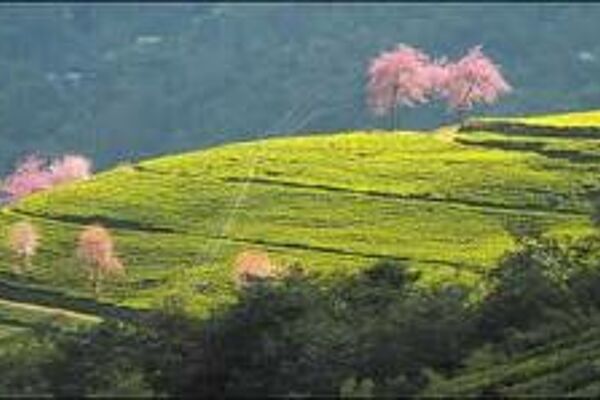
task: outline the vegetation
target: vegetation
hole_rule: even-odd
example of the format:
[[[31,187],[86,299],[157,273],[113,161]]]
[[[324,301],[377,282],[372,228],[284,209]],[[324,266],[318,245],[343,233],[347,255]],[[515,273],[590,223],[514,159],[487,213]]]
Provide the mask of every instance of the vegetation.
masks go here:
[[[35,227],[30,223],[26,221],[23,221],[15,224],[11,228],[8,237],[9,241],[8,245],[15,255],[15,262],[13,265],[13,271],[19,273],[23,271],[23,269],[29,269],[31,266],[31,260],[35,253],[39,244],[39,235]]]
[[[6,178],[1,188],[1,192],[8,195],[8,200],[13,202],[21,199],[33,193],[49,189],[56,186],[86,179],[91,175],[91,162],[85,157],[78,155],[66,155],[59,159],[54,160],[50,162],[36,155],[31,155],[26,158],[16,167],[14,172]]]
[[[455,110],[462,115],[478,103],[494,104],[500,96],[509,93],[512,89],[501,74],[498,67],[483,53],[480,46],[474,47],[462,58],[455,62],[450,62],[445,59],[431,60],[429,56],[419,50],[401,43],[394,51],[385,52],[372,61],[368,71],[369,78],[368,87],[368,102],[375,113],[381,115],[389,112],[399,105],[412,107],[418,104],[423,104],[435,99],[446,100],[449,109]]]
[[[73,152],[87,155],[100,170],[123,162],[235,141],[254,139],[270,134],[291,135],[303,132],[333,132],[387,127],[388,121],[373,117],[364,106],[365,69],[370,58],[402,41],[426,50],[435,57],[447,55],[451,60],[462,56],[463,50],[481,42],[489,56],[501,65],[508,81],[518,90],[485,114],[508,115],[581,110],[597,107],[600,94],[598,24],[600,10],[593,4],[564,4],[527,4],[509,8],[504,4],[395,4],[377,8],[367,4],[337,4],[329,6],[304,4],[186,4],[168,5],[102,4],[4,5],[1,12],[5,15],[0,32],[0,133],[0,175],[5,175],[22,155],[41,149],[49,156]],[[441,107],[425,107],[402,114],[402,127],[431,128],[447,122],[449,117]],[[294,110],[290,119],[279,118]]]
[[[151,308],[168,296],[185,293],[193,296],[192,306],[202,313],[234,300],[235,288],[230,278],[236,254],[255,245],[267,251],[274,264],[308,264],[310,274],[325,282],[339,273],[351,276],[378,258],[410,261],[410,268],[424,271],[420,283],[435,286],[450,279],[472,286],[486,285],[484,277],[504,251],[513,247],[512,226],[530,226],[559,235],[579,236],[591,231],[589,195],[598,189],[598,163],[584,162],[586,154],[598,154],[593,140],[535,136],[545,146],[579,149],[570,159],[538,152],[482,146],[488,132],[457,132],[449,141],[444,133],[435,134],[366,132],[235,144],[199,152],[151,160],[101,173],[86,181],[41,192],[2,210],[0,218],[4,227],[27,218],[45,234],[32,269],[21,278],[20,284],[49,286],[73,297],[89,296],[87,276],[75,254],[77,236],[84,225],[98,223],[110,230],[128,274],[126,278],[103,288],[102,300],[121,306]],[[496,132],[504,143],[518,143],[523,137]],[[2,249],[0,269],[10,271],[8,249]]]
[[[255,250],[247,250],[240,253],[235,260],[234,273],[233,277],[238,286],[246,285],[256,280],[260,280],[274,277],[276,272],[277,267],[271,261],[267,253]]]
[[[125,271],[121,262],[115,254],[113,240],[108,230],[101,226],[97,225],[92,225],[84,228],[78,238],[78,243],[77,254],[82,263],[88,267],[89,278],[92,284],[95,296],[100,294],[102,281],[107,277],[116,276],[123,276]]]
[[[599,154],[593,133],[583,138],[560,136],[547,125],[533,136],[478,120],[480,130],[441,130],[433,134],[368,132],[242,143],[123,166],[75,183],[37,192],[1,210],[0,221],[7,228],[26,219],[44,233],[31,267],[20,274],[13,274],[7,245],[0,254],[2,307],[47,315],[71,310],[56,323],[24,324],[17,318],[7,317],[0,327],[0,362],[2,395],[20,394],[69,396],[182,395],[213,397],[249,395],[416,396],[423,394],[504,395],[557,392],[597,394],[594,344],[600,303],[600,239],[591,217],[597,208],[598,166],[586,157]],[[88,271],[81,266],[83,258],[95,272],[101,271],[102,291],[90,292]],[[104,272],[127,265],[127,275],[116,281],[104,281]]]
[[[394,261],[382,261],[334,287],[324,290],[299,270],[278,279],[244,287],[237,303],[202,322],[188,316],[180,306],[168,305],[136,324],[107,322],[87,330],[66,334],[58,330],[34,339],[40,344],[20,353],[24,360],[9,378],[9,388],[20,394],[36,382],[39,392],[65,396],[114,395],[164,395],[213,397],[234,396],[348,395],[360,393],[373,396],[458,395],[497,395],[599,393],[593,382],[600,377],[597,326],[600,298],[597,294],[600,281],[600,236],[593,235],[566,245],[547,238],[523,238],[518,250],[506,255],[493,278],[493,287],[481,302],[469,302],[469,288],[451,283],[433,290],[414,285],[418,276]],[[26,384],[18,379],[21,373],[32,373]],[[45,352],[43,357],[38,355],[40,345]]]
[[[0,228],[0,397],[309,397],[512,397],[526,395],[600,396],[600,111],[529,117],[464,119],[464,114],[512,93],[496,110],[504,114],[596,105],[600,88],[597,83],[597,9],[581,5],[507,7],[470,5],[378,7],[286,5],[183,4],[168,8],[98,5],[83,7],[69,5],[3,7],[0,42],[0,102]],[[383,122],[364,111],[365,82],[368,104],[377,117],[396,109],[441,100],[458,116],[457,124],[432,131],[379,131]],[[438,106],[406,114],[403,127],[432,127],[451,118]],[[571,27],[556,38],[555,26]],[[384,53],[400,39],[409,43]],[[281,132],[298,137],[270,139]],[[92,175],[92,158],[102,172]],[[453,62],[457,50],[471,49]],[[473,31],[482,45],[472,46]]]

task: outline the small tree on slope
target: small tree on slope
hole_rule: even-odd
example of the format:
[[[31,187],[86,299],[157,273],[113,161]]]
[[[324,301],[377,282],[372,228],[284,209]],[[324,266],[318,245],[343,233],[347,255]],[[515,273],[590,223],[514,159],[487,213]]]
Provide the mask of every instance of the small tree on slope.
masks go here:
[[[123,276],[125,272],[124,266],[114,253],[114,246],[112,238],[108,230],[99,225],[91,225],[84,228],[79,237],[77,253],[79,259],[83,261],[89,269],[89,278],[92,284],[94,293],[97,297],[100,293],[101,285],[104,279],[109,276]]]
[[[31,265],[31,260],[35,254],[39,244],[39,235],[34,225],[26,221],[22,221],[12,225],[9,231],[8,238],[9,247],[15,255],[18,260],[16,264],[13,267],[15,273],[21,273],[24,269],[28,269]]]

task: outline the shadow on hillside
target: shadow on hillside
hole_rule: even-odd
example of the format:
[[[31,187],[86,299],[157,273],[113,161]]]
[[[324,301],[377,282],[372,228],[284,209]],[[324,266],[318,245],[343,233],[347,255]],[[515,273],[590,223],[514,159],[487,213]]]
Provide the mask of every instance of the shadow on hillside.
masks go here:
[[[538,142],[518,141],[486,140],[488,141],[475,141],[467,139],[455,138],[456,142],[464,145],[511,151],[523,151],[532,152],[551,159],[566,160],[575,163],[590,163],[595,164],[600,162],[600,156],[593,154],[588,154],[573,150],[550,150],[544,149],[545,143]]]
[[[487,131],[503,133],[508,135],[523,136],[537,136],[563,138],[577,138],[600,139],[600,127],[588,126],[574,126],[570,127],[548,126],[511,122],[472,121],[469,121],[459,127],[458,132],[466,132]]]
[[[99,317],[129,321],[133,322],[142,320],[149,312],[100,302],[90,298],[78,297],[72,296],[67,294],[38,287],[0,280],[0,297],[7,300],[56,308],[61,308],[66,310],[95,315]]]
[[[20,209],[15,209],[14,212],[31,217],[73,224],[84,225],[95,224],[99,224],[105,227],[126,230],[143,231],[157,233],[176,233],[175,229],[163,227],[159,227],[137,221],[97,215],[91,215],[87,216],[68,214],[60,214],[50,215],[41,213],[37,213]]]
[[[275,186],[280,186],[292,188],[309,189],[321,190],[331,192],[338,192],[352,195],[393,200],[394,201],[419,201],[440,204],[456,205],[461,206],[485,209],[493,209],[501,211],[540,212],[548,212],[553,213],[557,211],[566,212],[578,215],[588,215],[578,210],[553,206],[545,206],[530,204],[513,205],[513,206],[501,204],[495,202],[462,198],[454,197],[434,197],[428,194],[401,194],[372,190],[356,190],[349,188],[334,187],[320,184],[312,184],[282,181],[277,179],[228,177],[223,179],[225,182],[242,183],[247,181],[251,183]],[[475,143],[469,143],[469,145],[475,145]]]
[[[128,324],[112,319],[73,335],[55,337],[57,353],[37,364],[0,360],[0,388],[6,371],[13,367],[20,373],[8,377],[17,383],[14,393],[37,377],[47,392],[60,397],[102,395],[165,396],[207,398],[247,397],[290,397],[318,395],[324,397],[417,397],[427,388],[443,395],[456,389],[452,379],[473,367],[476,372],[537,349],[598,323],[593,317],[600,311],[600,274],[597,263],[600,252],[600,236],[591,236],[567,245],[550,238],[523,238],[515,252],[506,254],[488,278],[493,281],[492,290],[476,303],[472,303],[471,289],[452,282],[426,288],[419,285],[419,273],[412,272],[408,265],[392,260],[383,260],[351,276],[342,273],[327,285],[297,267],[291,267],[279,279],[259,279],[240,288],[238,300],[202,319],[189,313],[188,302],[195,301],[182,293],[167,299],[163,306]],[[467,390],[471,397],[480,397],[495,392],[504,397],[512,382],[502,375]],[[471,355],[484,346],[494,349],[474,364]],[[9,285],[1,284],[0,292],[15,291]],[[104,310],[109,315],[119,315],[116,310]],[[590,377],[600,379],[600,369]]]

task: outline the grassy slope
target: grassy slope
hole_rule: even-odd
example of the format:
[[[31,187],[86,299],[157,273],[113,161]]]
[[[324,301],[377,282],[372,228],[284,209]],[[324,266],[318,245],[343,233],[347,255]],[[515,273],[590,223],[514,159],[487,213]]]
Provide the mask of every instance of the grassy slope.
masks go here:
[[[73,252],[75,237],[82,224],[100,220],[115,232],[118,249],[130,271],[128,281],[109,286],[101,301],[116,304],[144,308],[153,306],[168,293],[189,293],[199,311],[232,300],[233,289],[229,278],[232,259],[239,250],[249,247],[265,247],[281,262],[298,261],[325,277],[332,272],[349,274],[383,256],[404,259],[425,271],[424,283],[433,283],[455,278],[475,285],[481,276],[513,242],[505,225],[523,220],[534,221],[556,232],[576,234],[589,229],[587,192],[598,187],[599,164],[552,156],[539,151],[508,149],[484,143],[491,139],[511,144],[523,139],[517,136],[482,132],[459,133],[452,141],[442,134],[368,132],[269,140],[234,144],[208,150],[151,160],[101,173],[90,181],[38,194],[0,214],[0,227],[27,217],[39,224],[45,238],[34,268],[22,279],[9,274],[9,256],[5,248],[0,249],[0,280],[25,286],[33,284],[73,296],[87,296],[89,292]],[[535,136],[545,146],[565,147],[600,155],[596,139],[546,138]],[[597,114],[590,114],[590,121],[597,125]]]

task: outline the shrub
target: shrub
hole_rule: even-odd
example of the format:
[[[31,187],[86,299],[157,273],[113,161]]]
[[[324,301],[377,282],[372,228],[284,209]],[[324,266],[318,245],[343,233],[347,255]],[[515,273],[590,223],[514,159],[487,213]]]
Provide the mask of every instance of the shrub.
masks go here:
[[[234,280],[239,287],[245,286],[254,282],[274,277],[276,273],[276,268],[269,256],[266,252],[257,250],[246,250],[238,254],[234,262]]]

